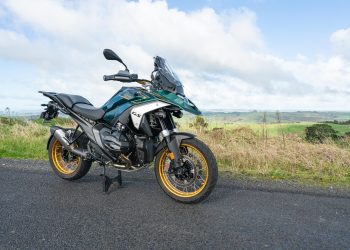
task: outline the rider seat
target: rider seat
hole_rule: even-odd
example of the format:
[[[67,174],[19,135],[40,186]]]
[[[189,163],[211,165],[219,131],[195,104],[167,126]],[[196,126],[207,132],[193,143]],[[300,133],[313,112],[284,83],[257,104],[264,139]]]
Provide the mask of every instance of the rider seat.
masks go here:
[[[105,112],[102,108],[97,108],[92,105],[87,99],[83,97],[78,95],[74,95],[64,94],[60,93],[62,94],[57,94],[56,97],[67,107],[71,109],[77,113],[87,118],[95,121],[100,119],[104,116]]]

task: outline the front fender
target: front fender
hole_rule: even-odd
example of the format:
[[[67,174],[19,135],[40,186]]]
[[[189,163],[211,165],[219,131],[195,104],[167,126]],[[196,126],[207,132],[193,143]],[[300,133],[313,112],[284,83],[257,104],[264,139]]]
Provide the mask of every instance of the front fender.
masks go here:
[[[196,137],[196,135],[190,133],[184,132],[173,132],[170,136],[170,141],[175,140],[177,141],[177,145],[180,145],[182,140],[189,139]],[[167,143],[165,139],[163,139],[158,145],[155,151],[155,155],[157,155],[161,150],[167,146]]]

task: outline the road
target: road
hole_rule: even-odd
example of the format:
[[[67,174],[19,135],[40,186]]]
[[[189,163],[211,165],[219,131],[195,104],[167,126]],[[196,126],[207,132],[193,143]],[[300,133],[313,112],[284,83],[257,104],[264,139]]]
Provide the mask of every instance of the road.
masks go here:
[[[272,186],[275,184],[240,183],[221,177],[216,188],[207,201],[196,205],[189,205],[178,203],[167,197],[159,187],[151,170],[130,174],[124,174],[124,184],[123,188],[112,187],[111,193],[106,195],[101,192],[102,186],[99,169],[94,169],[83,179],[73,182],[64,181],[56,177],[45,162],[12,160],[0,159],[0,249],[168,249],[334,249],[350,249],[350,194],[345,191],[340,193],[296,187]]]

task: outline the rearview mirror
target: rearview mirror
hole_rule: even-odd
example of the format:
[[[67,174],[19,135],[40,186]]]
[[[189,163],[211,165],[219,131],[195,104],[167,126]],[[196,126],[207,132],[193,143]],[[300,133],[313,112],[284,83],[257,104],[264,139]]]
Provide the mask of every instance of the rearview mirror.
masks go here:
[[[104,57],[108,60],[115,60],[119,62],[124,65],[127,71],[128,71],[128,68],[127,67],[119,56],[113,51],[109,49],[104,49],[103,51]]]
[[[123,63],[120,57],[113,51],[109,49],[104,49],[103,53],[105,58],[108,60],[115,60],[121,63]]]

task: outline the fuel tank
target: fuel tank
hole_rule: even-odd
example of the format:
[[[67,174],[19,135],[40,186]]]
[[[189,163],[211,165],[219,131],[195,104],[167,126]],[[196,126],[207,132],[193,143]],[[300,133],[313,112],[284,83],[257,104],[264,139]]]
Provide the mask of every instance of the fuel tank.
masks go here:
[[[105,112],[103,119],[106,122],[111,125],[115,124],[127,110],[136,105],[156,100],[154,96],[148,93],[141,88],[133,87],[122,87],[119,91],[106,102],[102,107]],[[130,114],[127,112],[127,116]]]

